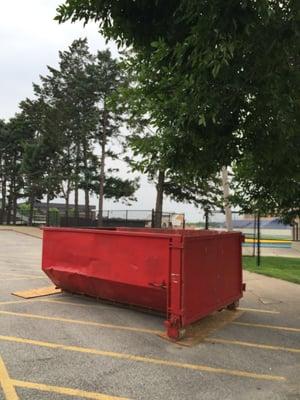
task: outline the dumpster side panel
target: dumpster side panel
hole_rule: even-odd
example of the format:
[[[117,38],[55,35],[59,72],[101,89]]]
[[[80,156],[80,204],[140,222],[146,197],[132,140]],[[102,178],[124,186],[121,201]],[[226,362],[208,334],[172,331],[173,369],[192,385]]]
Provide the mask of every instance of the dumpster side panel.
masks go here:
[[[183,327],[238,300],[242,297],[242,275],[241,248],[241,235],[237,233],[233,234],[223,234],[204,238],[198,237],[185,237],[184,241],[182,277],[182,306],[183,310],[182,321]]]
[[[132,304],[161,311],[166,311],[167,305],[167,293],[169,261],[169,246],[170,238],[140,236],[121,232],[92,231],[60,230],[44,230],[42,268],[56,286],[74,293],[81,293],[92,296],[128,304]]]

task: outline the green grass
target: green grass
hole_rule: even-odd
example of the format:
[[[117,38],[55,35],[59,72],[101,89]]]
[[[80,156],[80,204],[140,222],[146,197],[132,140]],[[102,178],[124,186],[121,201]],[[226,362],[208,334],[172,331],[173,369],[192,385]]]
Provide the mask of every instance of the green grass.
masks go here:
[[[299,284],[300,284],[300,258],[274,257],[261,257],[261,264],[258,268],[256,265],[256,257],[244,256],[243,259],[243,268],[249,271],[284,280]]]

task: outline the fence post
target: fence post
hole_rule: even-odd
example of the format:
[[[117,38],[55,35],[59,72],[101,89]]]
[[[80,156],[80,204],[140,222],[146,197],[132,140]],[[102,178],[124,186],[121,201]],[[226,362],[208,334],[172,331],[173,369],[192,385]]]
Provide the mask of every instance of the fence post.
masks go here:
[[[151,225],[151,228],[154,228],[154,217],[155,219],[154,209],[152,209]]]
[[[254,231],[253,240],[253,251],[252,256],[255,257],[256,249],[256,245],[257,239],[256,241],[257,235],[256,236],[257,230],[257,217],[255,213],[254,214],[254,223],[253,227]]]
[[[257,266],[260,266],[261,257],[260,256],[260,225],[260,214],[258,210],[257,219]]]

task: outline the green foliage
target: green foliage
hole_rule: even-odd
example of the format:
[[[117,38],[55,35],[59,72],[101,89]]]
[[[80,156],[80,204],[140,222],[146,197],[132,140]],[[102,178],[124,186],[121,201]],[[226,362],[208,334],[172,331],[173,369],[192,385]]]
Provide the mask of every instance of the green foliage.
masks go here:
[[[105,181],[104,191],[105,193],[105,197],[109,199],[114,199],[114,201],[122,201],[129,205],[133,201],[137,201],[134,195],[136,191],[139,187],[139,179],[130,180],[128,179],[122,179],[118,177],[107,177]]]
[[[218,176],[204,177],[198,176],[194,173],[189,175],[185,174],[179,174],[169,173],[168,178],[164,185],[165,194],[175,201],[181,202],[185,202],[193,204],[197,207],[199,207],[206,211],[211,211],[222,208],[222,194],[220,178]]]
[[[98,22],[101,31],[107,38],[116,40],[121,45],[133,46],[134,52],[128,62],[136,82],[134,106],[138,116],[143,114],[138,111],[145,110],[145,122],[157,128],[162,144],[166,150],[166,161],[168,168],[177,173],[190,174],[213,175],[224,166],[235,165],[239,170],[239,177],[245,182],[246,196],[239,201],[240,206],[252,209],[259,199],[260,207],[264,210],[293,210],[298,199],[299,175],[299,144],[296,139],[299,135],[300,89],[299,50],[300,46],[299,5],[297,0],[270,1],[266,0],[250,1],[196,0],[157,1],[95,0],[87,2],[80,0],[67,0],[59,7],[57,18],[60,22],[82,20],[86,23],[92,20]],[[289,170],[286,181],[283,171]],[[245,171],[250,171],[254,168],[253,176]]]
[[[58,10],[58,21],[72,20],[97,21],[106,37],[115,39],[124,44],[133,46],[141,67],[140,79],[149,96],[161,97],[156,110],[161,124],[173,130],[170,140],[176,158],[185,163],[179,155],[188,154],[189,164],[193,166],[208,167],[210,163],[218,170],[224,165],[228,165],[239,156],[241,149],[253,146],[253,151],[258,150],[252,133],[267,138],[272,132],[266,122],[271,118],[287,119],[287,123],[295,115],[299,90],[299,71],[296,60],[299,43],[299,10],[295,0],[276,2],[266,0],[237,2],[233,0],[228,2],[220,0],[207,1],[185,0],[169,2],[161,0],[154,2],[137,1],[129,3],[125,0],[104,0],[87,2],[75,0],[67,0]]]
[[[232,202],[240,208],[244,213],[252,213],[258,211],[262,214],[268,215],[272,214],[281,217],[285,223],[290,223],[294,218],[300,214],[300,137],[296,129],[294,134],[289,134],[288,138],[282,132],[278,133],[274,126],[272,137],[268,141],[270,145],[262,145],[264,151],[250,152],[245,152],[243,158],[233,167],[233,174],[232,187],[233,191]],[[273,154],[274,149],[278,146],[280,150]]]
[[[18,208],[22,211],[20,212],[25,212],[29,211],[30,207],[31,206],[27,203],[23,203],[18,206]]]
[[[49,225],[52,226],[59,226],[60,224],[60,213],[58,209],[50,207],[49,212]]]
[[[2,129],[0,129],[0,154],[1,152],[0,161],[1,170],[0,177],[1,182],[2,202],[1,206],[2,216],[6,213],[6,221],[9,223],[16,218],[17,202],[24,194],[23,188],[24,186],[24,178],[21,172],[22,166],[22,161],[24,154],[24,145],[33,137],[34,133],[32,128],[24,113],[17,114],[6,123],[2,123]]]
[[[117,93],[119,86],[127,84],[125,75],[117,60],[113,59],[108,50],[100,51],[95,55],[90,53],[86,39],[78,39],[73,42],[66,51],[59,52],[59,66],[55,68],[48,66],[48,74],[40,77],[41,83],[33,85],[34,93],[33,99],[26,99],[20,103],[21,112],[7,123],[0,121],[0,180],[3,200],[1,204],[1,218],[4,210],[10,217],[15,211],[18,198],[22,197],[27,198],[30,205],[29,212],[29,223],[32,223],[34,202],[46,196],[48,202],[58,196],[64,197],[68,205],[71,192],[75,192],[74,217],[78,216],[78,193],[81,188],[85,192],[86,212],[89,213],[89,197],[92,192],[99,194],[99,183],[101,172],[101,163],[96,153],[97,146],[104,144],[104,156],[115,160],[118,156],[112,146],[113,141],[119,138],[122,121],[122,110],[119,109]],[[108,198],[134,200],[133,194],[137,187],[137,180],[122,180],[114,175],[115,171],[106,171],[107,179],[105,186]]]
[[[115,94],[117,88],[124,80],[118,62],[112,58],[109,50],[99,51],[93,56],[89,51],[86,39],[80,39],[73,42],[67,51],[60,52],[59,69],[49,68],[49,74],[42,78],[42,86],[35,85],[35,92],[39,100],[45,102],[52,114],[52,122],[55,118],[55,126],[58,130],[58,137],[49,128],[45,130],[53,137],[58,146],[54,154],[56,158],[55,165],[59,169],[54,175],[60,179],[60,190],[66,198],[72,189],[82,189],[90,194],[93,190],[97,194],[100,169],[100,162],[94,152],[94,145],[101,145],[104,140],[107,146],[106,155],[114,159],[115,155],[108,141],[118,136],[121,120],[120,115],[116,112],[117,102],[110,106],[111,96]],[[103,135],[104,112],[106,112],[106,121],[105,139]],[[112,197],[111,189],[109,196]],[[117,197],[121,194],[117,192]]]

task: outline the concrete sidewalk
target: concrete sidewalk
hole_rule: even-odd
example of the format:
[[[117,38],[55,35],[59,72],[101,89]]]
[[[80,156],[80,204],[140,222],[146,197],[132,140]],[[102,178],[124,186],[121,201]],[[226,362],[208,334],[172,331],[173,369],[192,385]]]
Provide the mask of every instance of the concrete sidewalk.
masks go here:
[[[34,237],[42,238],[43,232],[41,228],[37,227],[22,226],[6,225],[0,225],[0,231],[7,231],[14,232],[22,234],[27,235]]]
[[[243,274],[246,285],[246,294],[254,296],[257,302],[267,305],[276,305],[277,307],[284,304],[285,312],[289,311],[294,314],[295,320],[300,320],[300,285],[282,280],[250,272],[244,270]],[[291,305],[292,309],[288,310]]]
[[[261,256],[285,257],[298,258],[300,258],[300,248],[299,250],[295,248],[291,247],[293,248],[261,248]],[[252,247],[243,247],[243,255],[252,255],[253,251]]]

